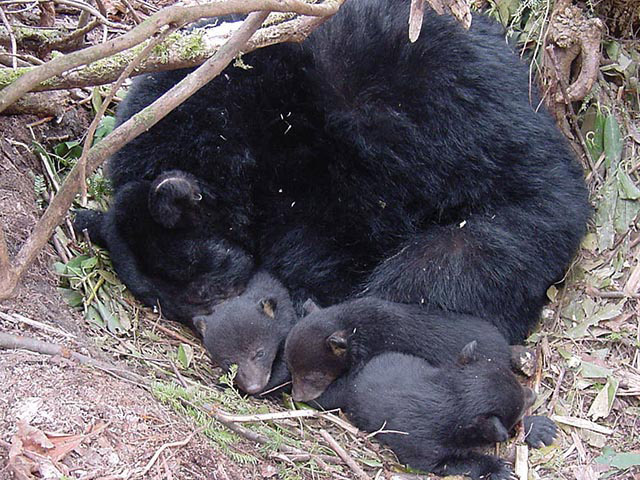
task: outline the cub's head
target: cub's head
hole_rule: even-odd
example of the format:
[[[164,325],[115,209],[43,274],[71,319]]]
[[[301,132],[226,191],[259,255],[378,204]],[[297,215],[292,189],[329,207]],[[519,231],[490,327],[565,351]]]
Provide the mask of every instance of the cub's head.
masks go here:
[[[323,309],[319,309],[313,302],[307,301],[304,308],[310,314],[297,323],[288,336],[285,346],[285,360],[292,377],[292,395],[295,401],[309,401],[319,397],[333,381],[347,371],[349,366],[349,338],[352,332],[341,328],[339,319],[343,308],[339,305]]]
[[[476,352],[477,345],[475,341],[465,346],[460,355],[457,364],[449,368],[449,380],[457,394],[457,398],[453,399],[456,407],[457,426],[455,430],[456,444],[469,447],[504,441],[509,437],[509,433],[522,418],[526,410],[535,402],[536,396],[533,390],[520,384],[517,378],[508,365],[504,365],[497,362],[479,358]]]
[[[205,346],[213,362],[227,370],[234,364],[238,366],[235,381],[239,388],[248,394],[255,394],[263,391],[269,382],[274,361],[283,347],[284,342],[296,319],[294,308],[285,289],[279,284],[275,284],[273,278],[263,273],[258,273],[251,281],[243,294],[214,306],[212,311],[209,315],[194,317],[194,325],[201,335]]]

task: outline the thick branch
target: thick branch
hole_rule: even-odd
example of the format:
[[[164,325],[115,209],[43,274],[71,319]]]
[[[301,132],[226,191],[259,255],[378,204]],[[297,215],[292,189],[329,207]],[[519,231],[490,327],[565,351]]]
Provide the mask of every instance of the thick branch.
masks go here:
[[[267,10],[279,12],[295,12],[303,15],[318,16],[329,16],[336,12],[339,5],[339,0],[330,0],[322,4],[308,4],[301,0],[219,0],[211,3],[184,7],[180,6],[174,6],[164,9],[150,17],[129,32],[112,40],[66,55],[57,57],[46,63],[26,73],[10,85],[0,91],[0,112],[24,94],[46,80],[74,68],[91,63],[107,56],[130,48],[144,41],[154,35],[158,30],[167,25],[188,23],[203,18],[238,13],[248,13],[260,10]]]
[[[230,35],[234,24],[224,24],[218,27],[208,28],[199,28],[191,31],[174,33],[164,42],[156,47],[151,54],[134,69],[131,76],[147,73],[193,67],[200,65],[214,54]],[[99,60],[80,70],[70,72],[64,76],[51,78],[31,90],[42,91],[100,85],[110,83],[116,80],[122,72],[148,43],[148,41],[135,47],[107,58]],[[245,53],[276,43],[302,41],[320,23],[326,20],[326,17],[300,17],[283,23],[260,29],[242,50]],[[0,89],[6,87],[18,78],[37,67],[28,67],[15,69],[0,69]]]

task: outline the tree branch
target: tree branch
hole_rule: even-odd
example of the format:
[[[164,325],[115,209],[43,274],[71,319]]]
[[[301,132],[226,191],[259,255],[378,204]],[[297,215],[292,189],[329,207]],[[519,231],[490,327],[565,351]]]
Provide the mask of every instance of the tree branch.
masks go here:
[[[281,12],[292,12],[304,15],[317,16],[329,16],[337,11],[341,0],[329,0],[321,4],[309,4],[301,0],[219,0],[208,4],[189,6],[174,6],[161,10],[127,33],[115,39],[66,55],[57,57],[48,62],[25,73],[11,84],[0,91],[0,112],[24,94],[46,80],[74,68],[91,63],[107,56],[130,48],[153,36],[162,27],[172,24],[183,24],[203,18],[238,13],[248,13],[261,10]]]
[[[175,32],[153,50],[132,72],[131,76],[155,72],[185,68],[196,67],[210,58],[231,34],[233,22],[214,27],[199,28],[185,32]],[[70,72],[65,75],[52,78],[33,88],[32,91],[44,91],[101,85],[113,82],[148,43],[148,41],[137,46],[109,57],[97,61],[79,70]],[[316,27],[328,17],[299,17],[292,20],[260,29],[242,50],[245,53],[277,43],[302,41]],[[19,77],[33,70],[36,67],[27,67],[14,70],[0,69],[0,89],[9,85]]]

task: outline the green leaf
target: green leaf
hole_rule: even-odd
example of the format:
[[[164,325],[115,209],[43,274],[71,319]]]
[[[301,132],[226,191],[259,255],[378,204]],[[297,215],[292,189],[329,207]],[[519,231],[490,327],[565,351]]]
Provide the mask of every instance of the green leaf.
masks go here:
[[[626,452],[628,453],[620,453],[614,456],[611,460],[610,465],[619,469],[626,469],[631,467],[640,465],[640,453]]]
[[[640,199],[640,191],[628,174],[623,170],[621,169],[616,172],[618,183],[619,198],[630,200],[636,200]]]
[[[614,221],[614,228],[617,233],[624,234],[629,230],[629,228],[634,222],[640,212],[640,202],[633,200],[619,199],[617,200]]]
[[[105,324],[102,318],[98,312],[93,306],[89,306],[85,314],[85,319],[91,324],[93,324],[101,328],[105,328]]]
[[[193,358],[193,347],[187,344],[181,343],[178,348],[178,352],[177,357],[179,362],[183,369],[187,369],[190,365]]]
[[[623,144],[619,126],[614,114],[609,114],[605,120],[604,131],[605,166],[611,171],[616,167],[621,157]]]
[[[94,268],[97,264],[97,260],[98,261],[96,257],[91,257],[81,262],[81,266],[83,270],[90,270]]]
[[[604,150],[604,141],[605,117],[595,108],[587,110],[583,126],[587,129],[583,132],[587,146],[593,162],[597,162]]]
[[[105,137],[112,132],[115,127],[116,120],[114,116],[104,116],[101,120],[99,125],[94,135],[94,139],[93,143],[94,145]]]
[[[609,249],[613,246],[615,238],[614,221],[615,211],[618,191],[616,186],[613,181],[608,181],[601,189],[600,193],[601,197],[598,202],[598,206],[595,216],[596,230],[598,238],[598,245],[601,252]]]
[[[112,285],[120,285],[120,283],[117,277],[112,273],[103,269],[99,269],[98,271],[99,275],[103,277],[106,282]]]
[[[640,465],[640,453],[634,452],[629,452],[617,453],[609,447],[605,447],[603,450],[603,454],[595,459],[596,462],[602,464],[611,466],[620,469],[626,469],[635,466]]]
[[[113,333],[117,335],[121,335],[127,332],[120,323],[120,322],[105,306],[101,301],[96,298],[95,303],[98,312],[102,318],[108,330]]]
[[[91,100],[92,106],[94,110],[94,113],[97,113],[100,109],[102,105],[103,101],[102,96],[100,92],[100,87],[95,87],[92,89]]]
[[[547,290],[546,294],[548,299],[553,302],[554,301],[556,300],[558,292],[558,289],[553,285],[551,285]]]
[[[622,300],[619,304],[608,304],[602,308],[593,315],[588,316],[585,320],[566,332],[566,337],[573,339],[584,337],[587,333],[589,327],[597,325],[601,321],[611,319],[621,314],[624,304],[626,300]]]
[[[61,288],[59,290],[63,297],[66,302],[72,307],[80,307],[83,303],[83,296],[77,291],[69,289]]]

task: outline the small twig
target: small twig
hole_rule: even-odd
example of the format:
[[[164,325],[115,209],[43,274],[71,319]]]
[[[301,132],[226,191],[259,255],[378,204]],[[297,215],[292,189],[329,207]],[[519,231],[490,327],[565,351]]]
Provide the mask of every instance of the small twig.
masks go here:
[[[326,412],[322,412],[313,410],[295,410],[280,412],[262,414],[242,415],[234,415],[218,409],[216,411],[218,417],[223,418],[227,421],[237,423],[248,423],[298,418],[324,417]]]
[[[48,50],[65,50],[70,46],[77,43],[78,40],[101,24],[99,20],[95,19],[83,26],[75,30],[62,38],[47,45]]]
[[[351,469],[356,475],[356,476],[362,480],[370,480],[370,478],[358,464],[349,455],[338,443],[325,429],[321,429],[319,433],[328,444],[337,454]]]
[[[1,312],[0,313],[0,318],[6,321],[13,323],[23,323],[32,327],[42,330],[69,338],[75,338],[75,336],[71,334],[46,324],[30,319],[19,314],[15,313],[11,315]]]
[[[81,1],[69,0],[53,0],[54,3],[68,6],[76,8],[82,11],[86,11],[92,15],[104,25],[120,30],[122,30],[125,28],[123,25],[112,22],[107,19],[102,13],[86,3]]]
[[[259,393],[259,396],[264,396],[269,394],[279,389],[292,383],[292,381],[290,380],[285,382],[284,382],[270,389]]]
[[[7,243],[4,232],[4,228],[2,224],[0,224],[0,278],[5,274],[9,274],[11,266]]]
[[[131,4],[128,0],[121,0],[131,15],[133,19],[136,24],[141,24],[142,20]]]
[[[515,473],[519,480],[528,480],[528,446],[525,444],[521,445],[516,445],[516,456],[515,463],[514,467]]]
[[[154,327],[166,334],[183,343],[185,343],[198,348],[202,346],[197,343],[192,341],[180,334],[168,328],[156,323]]]
[[[178,380],[183,388],[188,388],[188,385],[184,378],[180,373],[177,367],[173,361],[169,361],[171,367]]]
[[[10,38],[12,58],[12,67],[14,70],[17,69],[17,44],[14,32],[5,14],[4,10],[0,5],[0,18],[7,29]]]
[[[566,373],[566,368],[562,367],[558,376],[554,390],[548,404],[548,412],[553,413],[560,391],[563,380]]]
[[[640,298],[640,294],[637,293],[633,294],[627,293],[623,291],[603,291],[596,288],[591,287],[586,290],[588,294],[593,296],[597,296],[601,298],[618,299],[629,298],[633,298],[635,299]]]
[[[135,477],[144,477],[149,471],[153,466],[158,459],[162,452],[168,448],[182,447],[188,444],[196,434],[197,434],[203,429],[198,429],[192,433],[184,439],[180,441],[165,444],[160,447],[155,453],[147,464],[142,471],[136,474]]]
[[[267,436],[257,433],[238,424],[228,420],[223,416],[219,415],[215,409],[201,407],[185,399],[181,398],[179,400],[185,405],[208,414],[217,421],[233,432],[253,442],[265,445],[272,445],[271,441]],[[309,453],[287,445],[281,444],[278,448],[279,451],[288,455],[302,456],[309,455]],[[328,463],[342,463],[340,458],[327,455],[321,455],[322,460]]]

